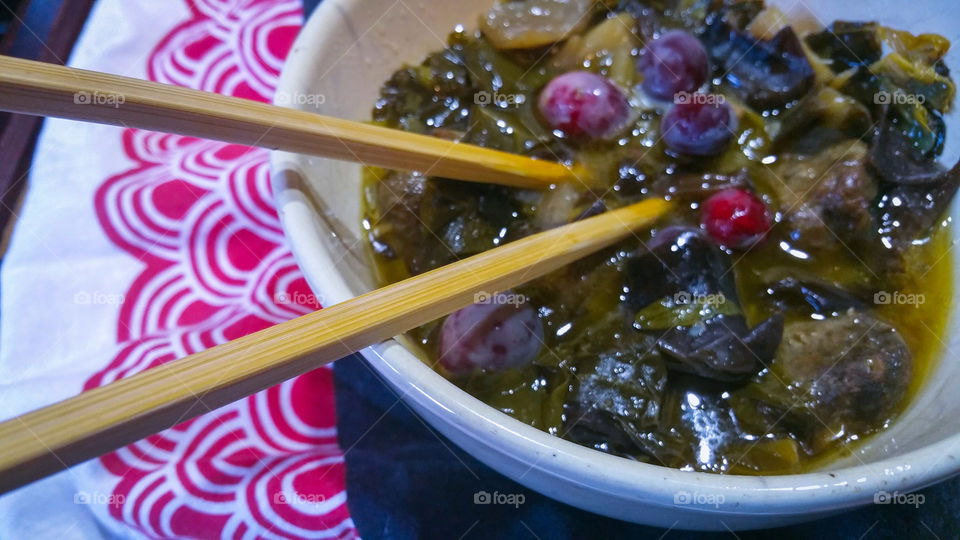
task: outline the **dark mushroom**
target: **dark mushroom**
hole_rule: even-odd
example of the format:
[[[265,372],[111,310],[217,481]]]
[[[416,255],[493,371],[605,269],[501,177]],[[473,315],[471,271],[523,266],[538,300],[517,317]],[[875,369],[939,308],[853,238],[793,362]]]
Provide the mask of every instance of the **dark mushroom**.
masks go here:
[[[646,250],[628,263],[626,283],[628,290],[626,301],[629,308],[635,312],[665,297],[681,292],[693,297],[701,297],[709,295],[721,295],[731,299],[736,298],[736,289],[727,256],[703,235],[698,229],[676,226],[661,230],[648,244]]]
[[[739,381],[755,374],[772,359],[780,338],[783,322],[781,316],[773,316],[750,330],[741,313],[728,257],[696,229],[673,227],[660,232],[649,246],[648,250],[631,261],[628,267],[627,290],[627,305],[639,309],[635,329],[656,337],[656,346],[670,370],[722,381]]]
[[[900,123],[888,113],[884,113],[884,119],[877,129],[869,156],[871,168],[885,181],[895,184],[913,185],[938,183],[945,179],[944,168],[927,154],[920,150],[909,135],[903,130]]]
[[[960,163],[945,174],[946,180],[935,186],[897,186],[882,196],[879,205],[880,232],[885,246],[895,249],[904,247],[930,230],[940,219],[951,202],[960,184]]]
[[[667,331],[657,342],[668,368],[674,371],[693,374],[709,379],[721,381],[734,381],[743,380],[757,373],[761,367],[771,361],[779,344],[783,328],[783,317],[778,315],[767,319],[751,330],[747,328],[743,316],[730,316],[721,314],[689,327],[675,327]]]
[[[816,279],[801,279],[791,276],[773,282],[766,286],[765,292],[775,307],[784,310],[790,307],[798,311],[824,316],[836,316],[846,312],[851,308],[865,310],[868,304],[867,300],[853,293],[835,286]]]
[[[882,245],[885,250],[891,250],[896,254],[901,254],[917,239],[928,233],[942,217],[951,203],[960,185],[960,162],[950,170],[943,171],[937,179],[925,184],[908,184],[886,185],[877,205],[877,222]],[[893,264],[881,254],[881,258]]]
[[[724,76],[727,84],[748,104],[760,109],[773,109],[781,107],[807,94],[814,85],[815,73],[796,34],[789,26],[782,29],[771,40],[761,40],[717,20],[709,26],[703,36],[716,67]]]

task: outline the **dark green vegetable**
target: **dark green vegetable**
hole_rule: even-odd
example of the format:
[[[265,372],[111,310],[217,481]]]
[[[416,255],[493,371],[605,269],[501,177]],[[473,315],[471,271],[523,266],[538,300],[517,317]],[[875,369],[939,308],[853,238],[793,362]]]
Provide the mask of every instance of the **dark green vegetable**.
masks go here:
[[[812,34],[806,38],[806,42],[816,54],[823,58],[830,60],[830,67],[835,73],[840,73],[849,69],[870,65],[882,58],[883,45],[878,34],[879,26],[876,22],[859,22],[837,21],[821,32]]]
[[[809,94],[794,107],[784,114],[775,141],[782,150],[791,151],[791,146],[803,141],[803,136],[813,134],[812,139],[819,145],[819,149],[825,149],[847,139],[860,139],[869,137],[875,124],[871,116],[870,110],[854,98],[829,87],[825,87]],[[820,136],[823,132],[813,131],[819,128],[833,132],[833,138]],[[813,149],[809,146],[802,151],[809,153]]]
[[[678,302],[678,298],[668,296],[641,309],[635,316],[634,327],[643,331],[657,330],[664,331],[678,326],[690,327],[720,315],[734,316],[742,314],[739,307],[732,302],[720,301],[719,298],[705,301],[701,303],[689,302]]]
[[[521,371],[512,370],[495,373],[478,373],[462,383],[471,389],[471,393],[488,404],[528,424],[553,434],[559,434],[563,424],[564,404],[567,400],[569,375],[561,372],[552,372],[532,366]]]

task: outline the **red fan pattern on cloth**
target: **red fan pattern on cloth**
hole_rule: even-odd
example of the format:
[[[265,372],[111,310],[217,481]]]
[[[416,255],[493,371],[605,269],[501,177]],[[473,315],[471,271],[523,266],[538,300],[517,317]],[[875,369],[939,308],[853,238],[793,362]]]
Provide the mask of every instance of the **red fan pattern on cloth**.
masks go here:
[[[95,205],[100,224],[112,242],[143,263],[143,269],[126,293],[117,324],[118,355],[85,383],[86,390],[270,326],[319,308],[284,241],[269,187],[268,153],[264,150],[130,129],[123,131],[123,150],[134,165],[119,175],[106,179],[97,191]],[[204,409],[202,416],[100,458],[115,483],[109,515],[149,537],[234,538],[349,538],[357,535],[346,505],[344,462],[337,438],[331,369],[323,368],[217,410]],[[156,45],[145,66],[151,80],[262,101],[270,101],[283,63],[302,22],[302,8],[298,0],[185,0],[191,15]]]

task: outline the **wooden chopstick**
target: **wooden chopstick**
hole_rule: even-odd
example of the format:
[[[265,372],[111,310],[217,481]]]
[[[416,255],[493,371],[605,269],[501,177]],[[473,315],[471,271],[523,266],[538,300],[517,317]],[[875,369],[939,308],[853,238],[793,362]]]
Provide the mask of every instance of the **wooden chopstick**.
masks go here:
[[[666,212],[670,205],[660,199],[652,199],[522,239],[279,325],[154,368],[0,424],[0,494],[108,452],[242,398],[448,314],[473,302],[476,292],[500,292],[540,276],[629,236],[633,231],[649,225]]]
[[[235,98],[185,88],[39,62],[0,56],[0,110],[25,114],[63,118],[164,132],[350,161],[394,169],[423,171],[435,176],[536,189],[585,178],[585,170],[572,169],[558,163],[534,159],[472,145]]]

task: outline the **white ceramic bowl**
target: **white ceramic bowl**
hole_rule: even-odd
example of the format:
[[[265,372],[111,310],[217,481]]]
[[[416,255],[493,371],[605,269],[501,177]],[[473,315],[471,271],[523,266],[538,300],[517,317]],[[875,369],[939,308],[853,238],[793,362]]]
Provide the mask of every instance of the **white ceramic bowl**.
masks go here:
[[[808,474],[765,477],[725,476],[685,472],[614,457],[550,436],[488,406],[452,385],[394,340],[362,352],[369,362],[428,423],[490,467],[545,495],[592,512],[643,524],[696,529],[755,528],[794,523],[872,503],[877,492],[906,492],[934,483],[960,471],[960,394],[953,385],[960,377],[960,363],[950,350],[959,342],[956,321],[952,321],[945,356],[919,396],[889,430],[874,438],[848,458],[831,464],[828,470]],[[347,119],[368,120],[380,86],[403,62],[419,63],[426,54],[443,46],[445,37],[459,22],[470,27],[493,0],[430,1],[426,0],[325,0],[304,28],[285,67],[278,95],[302,108]],[[278,152],[272,159],[274,191],[284,228],[306,278],[326,306],[374,289],[360,225],[360,170],[358,165]],[[960,44],[960,20],[952,1],[913,0],[908,8],[898,1],[839,2],[809,0],[805,3],[821,21],[875,19],[898,28],[940,33]],[[945,159],[952,163],[957,156],[957,145],[952,143]],[[951,119],[949,144],[953,142],[960,127]],[[797,4],[794,0],[771,2],[789,8]]]

